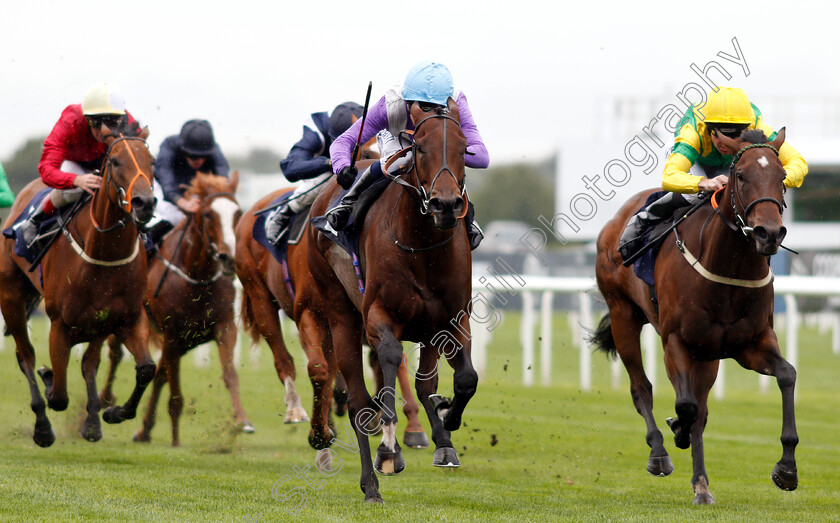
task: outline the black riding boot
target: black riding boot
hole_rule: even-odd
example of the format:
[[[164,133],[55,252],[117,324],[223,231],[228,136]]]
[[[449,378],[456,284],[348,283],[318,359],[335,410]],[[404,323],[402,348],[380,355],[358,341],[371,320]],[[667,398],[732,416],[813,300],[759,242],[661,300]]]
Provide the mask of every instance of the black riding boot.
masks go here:
[[[680,193],[669,192],[659,199],[651,203],[646,209],[631,217],[619,241],[618,249],[623,259],[627,261],[644,243],[643,235],[647,229],[672,216],[675,210],[688,204]]]
[[[471,249],[474,250],[479,246],[484,237],[483,232],[478,224],[475,220],[475,211],[472,202],[468,202],[468,210],[465,219],[467,226],[467,233]]]
[[[265,230],[268,241],[276,245],[287,228],[291,220],[295,213],[290,207],[288,203],[284,203],[267,217],[265,224]]]
[[[27,247],[31,247],[37,238],[39,232],[39,228],[42,223],[53,215],[46,215],[42,204],[36,211],[35,213],[25,220],[19,225],[22,237]]]
[[[382,176],[369,168],[361,173],[347,193],[341,200],[338,205],[326,214],[327,220],[335,231],[340,231],[345,227],[350,217],[353,206],[363,192],[378,179]]]
[[[146,232],[153,244],[157,247],[161,245],[164,237],[167,233],[174,229],[174,225],[166,220],[159,220],[156,224],[149,228]]]

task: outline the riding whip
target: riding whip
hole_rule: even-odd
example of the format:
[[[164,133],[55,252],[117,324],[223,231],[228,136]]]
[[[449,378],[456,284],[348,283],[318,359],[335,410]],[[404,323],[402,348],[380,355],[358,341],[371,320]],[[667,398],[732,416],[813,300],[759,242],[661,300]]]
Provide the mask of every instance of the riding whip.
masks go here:
[[[351,169],[354,168],[361,144],[361,139],[368,110],[369,104],[372,88],[372,81],[370,81],[368,86],[363,110],[362,119],[356,144],[353,150],[350,166]]]

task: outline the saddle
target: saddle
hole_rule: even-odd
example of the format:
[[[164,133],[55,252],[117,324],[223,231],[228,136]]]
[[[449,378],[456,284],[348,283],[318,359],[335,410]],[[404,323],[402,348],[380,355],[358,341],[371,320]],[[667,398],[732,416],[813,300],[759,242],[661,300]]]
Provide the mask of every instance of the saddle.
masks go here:
[[[359,243],[361,232],[365,217],[371,206],[387,187],[390,181],[386,176],[373,182],[360,196],[353,206],[348,223],[341,231],[335,231],[323,215],[309,219],[314,227],[354,257],[359,255]],[[342,198],[349,190],[344,190],[336,196],[329,206],[328,211],[338,205]]]

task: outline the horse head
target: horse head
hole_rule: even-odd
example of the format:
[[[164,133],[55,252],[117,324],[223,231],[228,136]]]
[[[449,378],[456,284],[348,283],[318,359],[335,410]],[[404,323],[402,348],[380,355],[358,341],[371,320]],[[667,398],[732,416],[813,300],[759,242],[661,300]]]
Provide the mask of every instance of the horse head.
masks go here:
[[[734,139],[721,135],[717,135],[721,142],[736,153],[731,166],[728,185],[722,199],[722,203],[728,196],[734,223],[747,235],[751,234],[756,243],[756,250],[763,255],[771,255],[777,252],[787,232],[782,220],[782,215],[784,208],[784,181],[786,173],[779,158],[779,149],[785,141],[785,131],[783,127],[772,142],[768,142],[763,132],[759,130],[745,131],[740,138]]]
[[[426,112],[415,102],[411,107],[411,116],[415,126],[413,149],[414,167],[417,179],[417,188],[422,200],[421,205],[431,213],[436,227],[443,230],[449,230],[455,227],[459,219],[464,217],[467,211],[467,199],[465,187],[465,157],[467,146],[467,141],[460,127],[460,117],[457,103],[450,97],[447,108],[436,108]]]
[[[238,182],[238,171],[235,171],[229,180],[225,177],[198,172],[184,197],[197,197],[200,202],[200,208],[194,218],[196,227],[212,255],[218,262],[223,275],[232,276],[235,272],[234,254],[235,250],[235,239],[234,232],[236,224],[241,216],[242,212],[235,198],[235,193]]]
[[[146,142],[142,138],[117,135],[110,135],[105,138],[106,150],[102,168],[103,186],[110,202],[115,203],[138,225],[144,225],[150,221],[153,215],[156,203],[152,188],[154,158],[149,150]]]

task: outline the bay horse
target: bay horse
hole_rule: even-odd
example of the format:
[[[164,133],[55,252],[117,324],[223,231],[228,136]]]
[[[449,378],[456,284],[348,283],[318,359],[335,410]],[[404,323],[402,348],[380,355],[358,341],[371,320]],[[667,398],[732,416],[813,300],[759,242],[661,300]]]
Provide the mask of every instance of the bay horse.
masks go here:
[[[41,447],[49,447],[56,440],[35,377],[35,353],[27,332],[26,305],[40,294],[45,298],[45,310],[51,322],[49,340],[52,369],[44,367],[38,370],[45,386],[46,403],[52,410],[63,411],[68,405],[66,374],[72,345],[90,342],[81,362],[88,395],[87,416],[81,431],[84,438],[96,442],[103,436],[99,419],[100,402],[97,395],[95,381],[102,343],[107,336],[113,334],[125,345],[136,361],[136,382],[132,393],[124,405],[108,407],[102,414],[106,422],[115,423],[134,418],[143,392],[155,373],[155,365],[148,351],[148,325],[142,298],[147,276],[147,264],[141,248],[137,225],[146,224],[153,215],[155,204],[152,188],[153,158],[143,138],[111,135],[106,137],[106,150],[100,171],[104,178],[101,188],[85,203],[42,258],[40,271],[28,272],[29,263],[14,253],[14,238],[3,238],[0,248],[0,304],[9,332],[14,336],[18,362],[30,388],[32,409],[36,417],[33,439]],[[6,223],[7,228],[20,215],[35,194],[46,186],[38,179],[28,184],[19,194]]]
[[[782,398],[782,457],[771,474],[773,482],[783,490],[795,490],[798,482],[794,451],[798,442],[794,412],[795,369],[781,356],[773,326],[774,291],[768,257],[776,253],[786,233],[782,219],[785,172],[777,154],[786,137],[783,128],[769,144],[762,131],[748,131],[736,140],[719,134],[720,141],[735,153],[730,169],[729,184],[711,198],[713,205],[704,205],[675,229],[675,241],[665,241],[657,257],[654,273],[658,309],[654,306],[648,285],[622,264],[617,249],[618,238],[629,218],[641,207],[652,190],[635,195],[604,228],[597,239],[596,279],[609,310],[592,338],[601,350],[620,356],[630,377],[632,400],[647,425],[646,441],[651,448],[647,469],[652,475],[669,475],[674,469],[652,414],[652,388],[643,368],[639,337],[642,326],[650,322],[662,338],[666,371],[676,393],[675,410],[678,417],[667,420],[678,449],[692,448],[694,504],[714,503],[704,462],[703,434],[708,418],[707,396],[716,378],[720,359],[731,358],[747,369],[776,377]]]
[[[307,251],[312,247],[309,233],[304,233],[299,243],[287,245],[288,275],[270,252],[253,238],[252,233],[258,210],[263,209],[290,189],[281,189],[271,193],[258,201],[243,216],[236,228],[236,270],[243,288],[241,314],[243,326],[255,343],[262,337],[273,352],[276,373],[286,389],[286,423],[297,423],[309,420],[294,386],[295,367],[284,341],[278,314],[281,309],[294,321],[298,329],[300,341],[308,362],[307,371],[313,387],[313,412],[308,442],[315,449],[321,451],[330,447],[335,436],[330,417],[330,408],[334,397],[337,413],[342,414],[346,408],[346,386],[338,370],[328,326],[325,322],[326,311],[330,306],[314,284],[308,265]],[[407,372],[403,366],[406,402],[403,409],[409,420],[405,435],[407,444],[415,448],[423,448],[429,444],[418,418],[419,407],[411,394],[407,379]],[[328,468],[329,454],[323,452],[317,463]],[[290,293],[287,281],[294,287],[294,297]],[[307,221],[305,228],[312,227]]]
[[[235,197],[239,172],[235,172],[230,179],[208,173],[197,173],[185,194],[185,198],[195,198],[201,203],[198,212],[192,214],[167,235],[157,254],[150,259],[149,275],[145,291],[147,312],[158,335],[152,337],[161,346],[162,354],[155,376],[142,428],[134,434],[134,441],[147,442],[151,440],[151,431],[155,423],[155,412],[163,385],[168,382],[170,389],[168,408],[172,429],[172,446],[179,446],[179,418],[183,408],[183,396],[180,386],[180,358],[199,344],[215,341],[218,347],[223,374],[223,380],[231,396],[236,427],[246,432],[254,432],[253,426],[248,419],[239,397],[239,382],[234,363],[234,352],[237,336],[233,305],[235,299],[234,278],[234,225],[242,214]],[[119,344],[111,343],[111,361],[107,384],[100,397],[107,398],[112,396],[110,389],[116,367],[123,354]]]
[[[416,392],[426,411],[436,448],[432,463],[437,466],[456,466],[460,464],[449,434],[460,427],[462,413],[476,390],[478,378],[470,360],[470,336],[471,252],[463,219],[467,211],[464,157],[468,143],[460,127],[458,106],[450,97],[447,107],[425,112],[415,102],[409,111],[415,126],[411,166],[405,174],[391,175],[392,181],[373,204],[364,218],[360,241],[360,258],[365,286],[364,294],[360,293],[350,255],[320,232],[310,229],[310,239],[317,248],[309,250],[308,265],[319,292],[330,307],[324,311],[340,369],[349,388],[349,415],[358,440],[362,468],[360,485],[367,502],[382,502],[374,469],[384,474],[397,474],[406,467],[396,436],[395,383],[399,366],[404,360],[402,340],[418,342],[420,356],[415,383]],[[382,389],[373,400],[365,387],[361,347],[363,334],[377,353],[384,379]],[[444,355],[454,370],[454,398],[450,400],[435,395],[438,381],[437,368],[439,356]],[[368,438],[367,421],[377,407],[382,409],[382,441],[377,450],[376,462],[372,464]],[[334,182],[314,201],[312,215],[323,215],[340,190]]]

